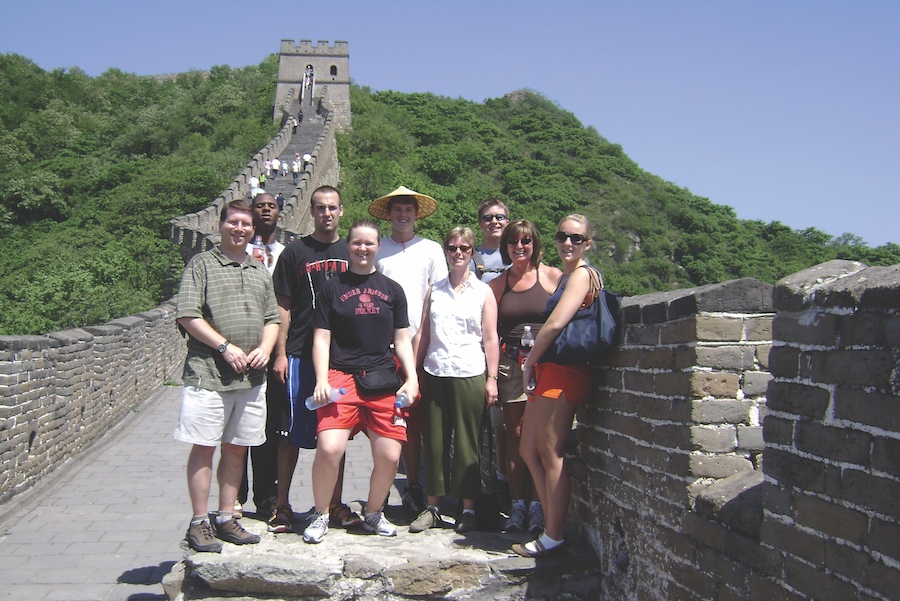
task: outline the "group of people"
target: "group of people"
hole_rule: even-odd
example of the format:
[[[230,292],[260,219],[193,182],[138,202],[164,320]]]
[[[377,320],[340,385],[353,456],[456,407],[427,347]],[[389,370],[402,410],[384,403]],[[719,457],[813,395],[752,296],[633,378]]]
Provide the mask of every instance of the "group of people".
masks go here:
[[[453,496],[461,503],[454,527],[459,534],[477,530],[476,501],[482,489],[481,460],[482,427],[489,421],[497,441],[497,480],[507,483],[510,496],[506,531],[531,531],[537,537],[511,550],[529,558],[550,555],[564,549],[563,530],[571,492],[563,455],[577,406],[590,391],[591,373],[586,365],[562,365],[542,360],[554,339],[590,295],[591,279],[585,266],[592,233],[587,218],[572,214],[560,222],[555,238],[563,270],[543,264],[541,238],[528,220],[510,221],[507,204],[491,198],[477,208],[482,245],[469,227],[453,227],[439,244],[416,235],[415,223],[437,211],[436,200],[402,186],[368,205],[371,217],[391,223],[391,234],[383,239],[377,222],[365,218],[352,224],[344,240],[337,234],[343,207],[339,190],[323,185],[310,196],[313,233],[282,247],[275,239],[280,206],[270,194],[258,194],[251,203],[234,200],[221,211],[219,247],[193,257],[184,272],[176,310],[177,323],[189,334],[182,403],[175,438],[192,444],[187,471],[193,515],[185,540],[196,551],[221,552],[221,540],[241,545],[260,541],[238,522],[248,495],[245,453],[249,446],[254,499],[258,515],[267,515],[269,532],[293,532],[294,514],[288,497],[300,449],[315,449],[311,478],[315,507],[302,533],[305,543],[321,543],[331,526],[360,527],[382,536],[395,536],[398,529],[383,514],[402,457],[408,481],[401,500],[413,516],[410,533],[446,524],[439,508],[442,497]],[[374,467],[362,517],[342,501],[344,455],[348,441],[362,431],[369,439]],[[220,445],[218,512],[207,514],[214,450]],[[262,238],[266,260],[259,262],[245,252],[254,235]],[[526,328],[536,335],[530,353],[521,343]],[[425,483],[418,481],[423,458]],[[306,409],[308,396],[319,409]]]

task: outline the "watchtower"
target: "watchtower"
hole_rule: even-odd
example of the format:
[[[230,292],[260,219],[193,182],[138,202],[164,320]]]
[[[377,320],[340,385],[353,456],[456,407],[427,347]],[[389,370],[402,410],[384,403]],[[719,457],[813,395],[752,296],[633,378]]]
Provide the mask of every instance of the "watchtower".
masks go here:
[[[282,39],[279,57],[279,68],[273,119],[279,123],[283,122],[285,111],[291,109],[286,103],[303,99],[301,108],[305,113],[308,107],[314,111],[319,102],[332,113],[335,125],[342,130],[350,127],[350,88],[348,43],[344,41],[335,41],[332,47],[327,40],[319,40],[315,46],[308,40],[301,40],[298,47],[291,39]]]

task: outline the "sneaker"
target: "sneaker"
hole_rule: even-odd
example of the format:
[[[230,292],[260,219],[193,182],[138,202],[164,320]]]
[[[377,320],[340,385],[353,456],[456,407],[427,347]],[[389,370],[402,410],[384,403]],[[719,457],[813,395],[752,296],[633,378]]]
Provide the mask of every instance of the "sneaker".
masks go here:
[[[303,537],[304,542],[314,544],[321,543],[328,531],[329,517],[329,513],[313,513],[313,520],[308,527],[304,530]]]
[[[242,503],[237,499],[234,504],[233,515],[234,519],[241,519],[243,516],[243,508]]]
[[[409,532],[414,533],[418,533],[430,528],[438,526],[442,523],[442,519],[437,510],[429,506],[425,511],[421,512],[417,518],[409,525]]]
[[[371,515],[367,515],[363,523],[364,528],[368,531],[383,536],[389,537],[396,536],[397,532],[397,528],[385,518],[383,512],[378,512]]]
[[[401,496],[403,506],[412,514],[417,516],[427,509],[427,505],[425,499],[424,490],[420,484],[409,484],[404,490]]]
[[[293,531],[293,512],[290,505],[280,505],[273,511],[268,523],[268,531],[274,533],[287,533]]]
[[[204,520],[197,524],[191,524],[187,530],[185,538],[190,548],[198,552],[207,552],[220,553],[222,550],[222,544],[218,541],[215,538],[209,521]]]
[[[477,530],[477,522],[476,515],[472,513],[463,512],[457,521],[455,529],[456,533],[462,534]]]
[[[329,511],[330,525],[348,528],[358,526],[362,524],[362,518],[347,505],[343,503],[331,504]]]
[[[526,511],[524,507],[520,505],[513,505],[506,523],[506,532],[525,532],[526,516]]]
[[[213,529],[216,537],[227,542],[238,545],[260,543],[260,536],[249,532],[238,522],[236,518],[232,517],[232,519],[220,524],[214,522]]]
[[[545,521],[541,505],[538,503],[532,503],[528,512],[528,533],[539,534],[544,533],[545,525]]]

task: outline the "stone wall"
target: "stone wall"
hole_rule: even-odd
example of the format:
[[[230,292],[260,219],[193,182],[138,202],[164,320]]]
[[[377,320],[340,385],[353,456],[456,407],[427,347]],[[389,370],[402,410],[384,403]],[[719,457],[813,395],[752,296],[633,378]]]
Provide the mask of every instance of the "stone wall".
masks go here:
[[[349,128],[351,120],[350,99],[349,50],[347,41],[335,41],[332,47],[327,40],[319,40],[315,46],[310,40],[301,40],[299,46],[290,39],[283,39],[280,46],[278,80],[276,90],[276,100],[273,118],[278,122],[285,117],[285,100],[292,91],[299,100],[301,96],[300,90],[307,65],[312,65],[315,76],[315,88],[314,97],[308,94],[303,100],[303,111],[320,103],[334,116],[336,127],[342,130]]]
[[[790,276],[773,287],[749,279],[625,300],[621,345],[597,372],[598,394],[581,408],[569,467],[573,477],[573,500],[569,528],[587,538],[600,556],[604,592],[609,599],[896,599],[900,586],[900,452],[900,266],[867,269],[861,264],[833,262]]]
[[[181,256],[186,262],[195,254],[212,248],[219,242],[218,225],[221,209],[231,200],[250,197],[249,179],[263,172],[265,161],[280,156],[291,141],[291,126],[285,125],[275,138],[252,158],[246,167],[220,196],[213,200],[211,206],[197,212],[170,220],[170,240],[178,246]],[[311,154],[312,158],[291,196],[285,199],[285,207],[279,218],[279,240],[285,242],[292,236],[306,235],[312,231],[312,223],[309,211],[309,195],[321,185],[338,186],[340,170],[332,116],[326,113],[324,128]]]
[[[0,503],[30,487],[42,477],[87,447],[118,424],[130,412],[139,410],[142,402],[167,382],[180,380],[186,347],[183,338],[178,335],[174,320],[175,308],[172,300],[155,309],[141,314],[115,320],[99,326],[56,332],[42,336],[0,336]]]

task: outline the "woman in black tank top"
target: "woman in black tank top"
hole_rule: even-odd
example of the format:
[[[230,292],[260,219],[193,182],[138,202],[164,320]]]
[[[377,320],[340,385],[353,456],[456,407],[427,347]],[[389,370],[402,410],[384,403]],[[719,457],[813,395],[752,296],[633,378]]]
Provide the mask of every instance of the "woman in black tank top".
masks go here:
[[[501,350],[498,389],[505,422],[505,445],[498,443],[498,464],[504,457],[512,504],[506,531],[543,531],[544,523],[541,506],[534,495],[530,508],[526,503],[531,483],[527,468],[519,452],[522,420],[525,412],[525,396],[518,357],[518,349],[524,325],[529,324],[535,334],[539,331],[546,305],[561,276],[560,270],[541,263],[541,239],[533,224],[525,220],[516,220],[507,225],[501,238],[500,249],[504,264],[512,265],[504,274],[489,283],[498,301],[498,329],[501,340]]]

